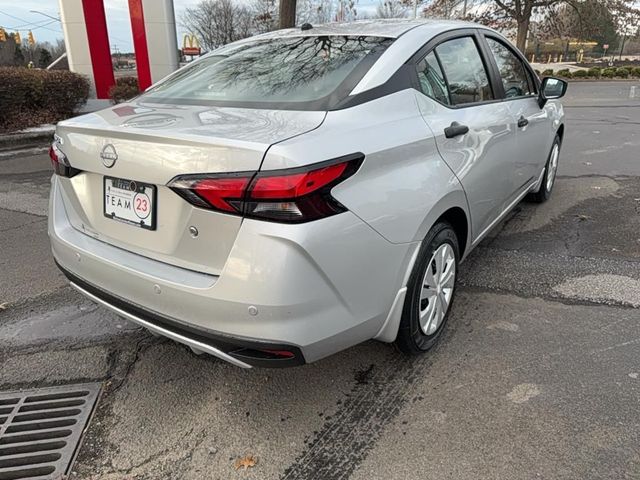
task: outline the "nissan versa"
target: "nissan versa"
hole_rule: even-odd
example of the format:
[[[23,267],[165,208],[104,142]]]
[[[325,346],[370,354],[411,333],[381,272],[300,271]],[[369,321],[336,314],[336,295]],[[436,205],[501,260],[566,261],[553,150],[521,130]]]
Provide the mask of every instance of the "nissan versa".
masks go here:
[[[537,203],[548,199],[553,187],[564,130],[562,105],[555,100],[566,92],[566,82],[551,77],[540,81],[523,56],[497,32],[468,22],[402,20],[301,27],[257,36],[224,46],[173,73],[130,102],[59,123],[50,153],[54,171],[50,201],[49,232],[55,260],[77,290],[126,318],[160,334],[239,366],[292,366],[314,361],[371,338],[394,343],[410,355],[429,350],[441,336],[453,301],[460,262],[505,215],[526,196]]]

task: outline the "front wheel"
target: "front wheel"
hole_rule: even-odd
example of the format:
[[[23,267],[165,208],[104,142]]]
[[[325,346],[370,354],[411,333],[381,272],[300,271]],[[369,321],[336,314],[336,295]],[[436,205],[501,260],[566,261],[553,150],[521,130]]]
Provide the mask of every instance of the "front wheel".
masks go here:
[[[538,192],[531,193],[527,196],[527,200],[537,203],[540,203],[544,202],[550,198],[556,177],[558,165],[558,161],[561,142],[559,136],[556,134],[545,168],[542,184]]]
[[[459,254],[459,246],[458,239],[451,225],[445,222],[439,222],[430,229],[423,243],[408,284],[404,307],[396,342],[399,349],[408,354],[418,354],[428,350],[437,342],[447,321],[455,292]]]

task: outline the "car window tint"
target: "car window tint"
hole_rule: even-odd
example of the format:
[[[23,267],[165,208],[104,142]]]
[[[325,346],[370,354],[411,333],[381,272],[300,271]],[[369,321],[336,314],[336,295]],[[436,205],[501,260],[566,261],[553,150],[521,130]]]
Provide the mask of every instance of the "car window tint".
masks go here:
[[[431,51],[417,66],[417,72],[421,90],[424,94],[444,104],[450,104],[449,94],[443,74],[435,54]]]
[[[496,61],[504,88],[506,98],[520,97],[532,94],[525,67],[520,59],[505,45],[501,42],[495,39],[487,38],[488,45]]]
[[[192,104],[217,102],[223,105],[236,106],[245,102],[259,104],[297,103],[312,102],[330,96],[360,64],[366,57],[382,53],[393,39],[369,36],[307,36],[258,39],[237,45],[233,44],[216,51],[216,55],[204,58],[160,83],[144,94],[142,98],[147,101]]]
[[[454,105],[466,104],[490,100],[494,98],[487,74],[475,42],[471,37],[463,37],[444,42],[436,48],[436,52],[441,62],[448,84],[451,100]]]

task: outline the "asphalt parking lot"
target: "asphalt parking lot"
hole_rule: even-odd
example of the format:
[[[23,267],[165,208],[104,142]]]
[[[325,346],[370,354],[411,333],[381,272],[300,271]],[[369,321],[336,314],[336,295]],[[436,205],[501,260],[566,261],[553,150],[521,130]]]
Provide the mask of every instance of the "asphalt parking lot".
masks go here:
[[[558,179],[551,201],[541,206],[524,203],[478,247],[461,268],[461,284],[445,336],[436,349],[424,357],[406,358],[384,343],[368,342],[311,365],[287,370],[239,369],[149,334],[94,305],[69,288],[51,260],[46,232],[46,208],[50,171],[47,155],[38,151],[0,152],[0,305],[0,390],[95,381],[104,382],[103,393],[74,466],[72,478],[215,479],[599,479],[640,479],[640,86],[638,82],[571,83],[565,102],[567,121]],[[236,458],[252,454],[258,463],[245,471],[233,468]]]

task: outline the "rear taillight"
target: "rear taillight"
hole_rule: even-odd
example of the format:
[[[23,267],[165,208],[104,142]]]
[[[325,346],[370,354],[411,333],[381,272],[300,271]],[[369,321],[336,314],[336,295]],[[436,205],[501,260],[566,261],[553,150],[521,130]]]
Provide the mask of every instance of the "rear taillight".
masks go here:
[[[238,215],[287,223],[300,223],[326,217],[347,210],[330,193],[332,188],[355,173],[364,159],[364,154],[355,154],[301,168],[261,172],[246,172],[216,175],[190,175],[177,177],[167,185],[195,206]]]
[[[58,175],[70,178],[80,172],[80,170],[73,168],[70,164],[66,156],[60,149],[58,142],[53,142],[49,150],[49,155],[52,165],[54,172]]]

